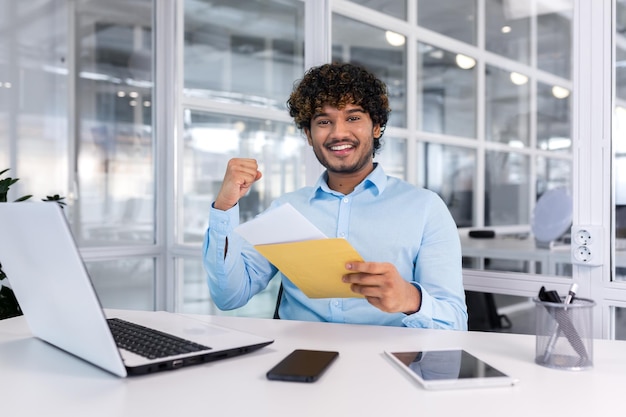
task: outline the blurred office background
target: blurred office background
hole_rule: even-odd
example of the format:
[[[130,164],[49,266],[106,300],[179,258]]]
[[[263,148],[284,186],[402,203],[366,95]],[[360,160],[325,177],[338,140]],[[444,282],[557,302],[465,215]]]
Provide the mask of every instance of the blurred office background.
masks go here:
[[[626,147],[623,142],[626,119],[626,0],[594,1],[594,14],[585,13],[591,0],[34,0],[24,1],[0,0],[0,167],[21,180],[13,188],[13,196],[61,194],[68,198],[67,214],[95,286],[105,307],[271,317],[278,281],[240,310],[221,313],[210,301],[199,251],[207,223],[208,209],[219,188],[228,159],[235,156],[258,158],[265,178],[241,201],[242,222],[255,216],[279,195],[315,181],[320,167],[286,112],[285,102],[294,84],[308,67],[333,60],[359,63],[374,71],[388,86],[393,110],[378,159],[388,173],[439,193],[456,220],[464,247],[465,282],[472,301],[514,321],[511,331],[528,329],[531,324],[532,297],[542,285],[565,289],[573,279],[581,281],[583,294],[598,301],[597,328],[602,337],[626,339],[621,320],[626,307],[626,293],[621,246],[626,233]],[[563,188],[571,195],[575,214],[589,201],[603,211],[605,263],[599,269],[574,266],[570,260],[566,232],[558,237],[562,247],[537,248],[532,230],[535,205],[545,192]],[[610,115],[597,116],[597,101],[576,100],[577,90],[591,79],[604,80],[609,72]],[[577,157],[577,149],[605,149],[610,141],[606,171],[598,172]],[[607,44],[612,53],[577,79],[575,70],[589,60],[578,51]],[[577,117],[612,131],[612,138],[575,137]],[[466,236],[469,229],[495,230],[497,239],[477,241]],[[589,189],[609,190],[598,202]],[[576,179],[575,173],[592,170],[587,179]],[[595,34],[581,40],[577,30]]]

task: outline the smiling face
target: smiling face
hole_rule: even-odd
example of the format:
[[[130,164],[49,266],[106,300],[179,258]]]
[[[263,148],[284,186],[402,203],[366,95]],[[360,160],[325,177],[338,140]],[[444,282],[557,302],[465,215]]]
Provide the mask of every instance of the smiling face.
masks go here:
[[[370,116],[359,106],[349,104],[341,109],[326,105],[322,107],[321,111],[313,116],[310,130],[305,129],[308,141],[320,163],[327,169],[329,177],[329,186],[333,187],[335,180],[340,179],[348,180],[352,188],[366,177],[373,169],[374,137],[379,137],[381,133],[380,125],[374,125]]]

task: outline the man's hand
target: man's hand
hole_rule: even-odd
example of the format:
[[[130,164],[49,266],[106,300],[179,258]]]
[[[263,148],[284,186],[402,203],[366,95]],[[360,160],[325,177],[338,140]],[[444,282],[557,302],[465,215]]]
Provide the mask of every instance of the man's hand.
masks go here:
[[[411,314],[420,310],[421,304],[421,295],[418,289],[413,285],[402,278],[399,274],[395,266],[389,263],[363,262],[352,262],[347,264],[345,268],[351,272],[342,277],[343,282],[350,283],[352,291],[365,296],[369,303],[383,311],[391,313],[400,312]]]
[[[257,181],[262,177],[262,173],[258,169],[257,161],[253,159],[241,158],[234,158],[229,160],[222,185],[214,204],[214,208],[225,211],[236,205],[240,198],[246,194],[253,183]]]

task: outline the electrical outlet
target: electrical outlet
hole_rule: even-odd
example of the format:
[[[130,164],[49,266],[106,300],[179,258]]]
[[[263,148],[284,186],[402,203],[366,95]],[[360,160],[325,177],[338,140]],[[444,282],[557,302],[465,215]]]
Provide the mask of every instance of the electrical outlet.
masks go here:
[[[589,264],[593,257],[592,258],[592,253],[588,246],[582,245],[577,247],[574,251],[573,255],[575,259],[579,262],[583,264]]]
[[[602,265],[603,249],[603,229],[601,226],[581,225],[571,227],[571,234],[571,255],[573,264],[591,266],[598,266]]]
[[[592,234],[589,230],[588,228],[582,228],[577,230],[575,234],[572,235],[573,238],[575,243],[586,246],[592,243]]]

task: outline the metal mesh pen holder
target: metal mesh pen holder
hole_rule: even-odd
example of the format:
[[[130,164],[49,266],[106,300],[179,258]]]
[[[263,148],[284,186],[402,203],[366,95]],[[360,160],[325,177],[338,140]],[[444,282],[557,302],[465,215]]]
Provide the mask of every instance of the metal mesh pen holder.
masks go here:
[[[568,370],[583,370],[593,367],[593,308],[596,304],[593,300],[582,298],[574,298],[570,304],[547,302],[534,298],[536,315],[536,355],[535,362],[540,365],[552,368]]]

